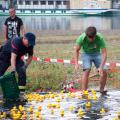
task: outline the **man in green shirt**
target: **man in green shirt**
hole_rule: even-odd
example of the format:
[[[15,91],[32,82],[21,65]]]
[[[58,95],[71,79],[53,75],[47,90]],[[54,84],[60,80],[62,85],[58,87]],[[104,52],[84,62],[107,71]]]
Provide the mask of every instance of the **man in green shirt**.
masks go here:
[[[92,65],[93,62],[95,66],[98,70],[100,77],[100,91],[103,95],[104,93],[105,95],[106,91],[104,91],[105,83],[106,85],[107,75],[107,66],[105,64],[107,57],[107,55],[106,44],[105,44],[103,36],[99,33],[97,31],[95,27],[93,27],[91,26],[86,29],[85,33],[81,34],[76,41],[76,44],[74,48],[75,49],[74,53],[75,59],[75,69],[77,70],[79,67],[78,63],[78,59],[80,54],[79,52],[81,49],[81,57],[83,64],[83,68],[82,85],[82,90],[87,90],[88,86],[88,79],[89,75]]]

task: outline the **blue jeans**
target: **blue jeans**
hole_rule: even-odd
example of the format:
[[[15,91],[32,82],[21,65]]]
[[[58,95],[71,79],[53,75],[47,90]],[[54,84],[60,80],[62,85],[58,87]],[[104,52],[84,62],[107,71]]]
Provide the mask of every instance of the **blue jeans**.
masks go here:
[[[88,53],[83,53],[82,52],[81,57],[83,64],[83,70],[90,69],[91,69],[92,65],[93,62],[95,66],[97,68],[99,68],[99,67],[101,63],[101,54],[100,53],[86,54]],[[106,70],[107,70],[107,66],[105,64],[103,69]]]

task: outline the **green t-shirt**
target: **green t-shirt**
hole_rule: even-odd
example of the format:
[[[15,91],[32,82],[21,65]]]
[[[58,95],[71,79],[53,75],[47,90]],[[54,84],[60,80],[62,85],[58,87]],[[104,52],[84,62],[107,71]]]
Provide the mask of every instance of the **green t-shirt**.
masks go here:
[[[94,41],[93,42],[89,42],[88,38],[85,33],[84,33],[80,35],[76,41],[76,44],[81,46],[81,52],[84,53],[100,53],[100,50],[104,48],[106,48],[106,46],[103,36],[99,33],[97,33]]]

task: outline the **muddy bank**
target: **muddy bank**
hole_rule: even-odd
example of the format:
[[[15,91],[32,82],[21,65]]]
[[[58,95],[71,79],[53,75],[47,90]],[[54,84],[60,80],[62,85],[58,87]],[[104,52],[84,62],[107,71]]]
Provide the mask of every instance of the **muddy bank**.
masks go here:
[[[71,35],[69,36],[74,35],[78,35],[82,33],[83,32],[85,31],[81,30],[65,30],[67,31],[61,30],[56,30],[52,31],[38,31],[40,32],[36,31],[35,32],[36,34],[40,36],[47,36],[45,35],[49,36],[54,35],[59,36],[61,36],[68,35],[66,36]],[[99,30],[101,31],[97,31],[103,33],[105,35],[116,35],[114,34],[118,35],[120,32],[120,30]]]
[[[72,31],[68,30],[70,31],[43,31],[35,32],[35,33],[37,37],[37,41],[40,41],[40,43],[70,43],[74,42],[79,35],[85,31],[71,30]],[[120,34],[120,30],[108,30],[110,31],[106,30],[100,30],[102,31],[97,31],[101,33],[105,36],[106,40],[119,40],[120,37],[119,32]]]
[[[40,44],[38,43],[43,44],[65,44],[74,43],[74,42],[79,35],[84,32],[83,30],[79,31],[80,30],[66,30],[68,31],[60,30],[48,31],[44,30],[46,31],[34,31],[35,35],[36,33],[37,39],[37,43]],[[101,31],[97,31],[103,34],[108,42],[110,39],[111,43],[113,41],[115,44],[117,40],[118,43],[120,41],[118,41],[120,38],[120,30],[99,30]],[[3,38],[1,34],[0,39],[0,44],[4,43],[3,42]]]

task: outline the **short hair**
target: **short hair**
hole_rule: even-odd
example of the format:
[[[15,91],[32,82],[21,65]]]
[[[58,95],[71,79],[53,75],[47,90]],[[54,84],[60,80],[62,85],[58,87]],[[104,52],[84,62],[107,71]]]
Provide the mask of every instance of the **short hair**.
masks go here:
[[[91,26],[87,28],[85,32],[88,37],[91,36],[89,37],[94,37],[96,35],[97,31],[95,27],[93,26]]]
[[[9,10],[12,9],[16,10],[15,9],[15,7],[11,6],[10,5]]]

